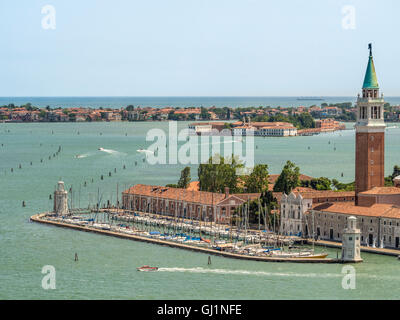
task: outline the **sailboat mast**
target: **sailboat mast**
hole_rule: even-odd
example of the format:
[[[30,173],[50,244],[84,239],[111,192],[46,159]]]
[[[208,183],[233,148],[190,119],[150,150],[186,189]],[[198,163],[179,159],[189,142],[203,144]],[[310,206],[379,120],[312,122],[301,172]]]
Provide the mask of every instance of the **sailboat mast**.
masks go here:
[[[203,209],[201,203],[201,191],[199,191],[199,210],[200,208],[199,212],[200,210],[199,225],[199,236],[201,239],[201,225],[202,217]]]
[[[213,236],[213,220],[214,216],[213,199],[214,194],[213,191],[211,195],[212,201],[211,200],[212,212],[212,216],[210,220],[211,220],[210,223],[210,231],[211,241],[213,242],[214,239],[217,238],[215,233]]]

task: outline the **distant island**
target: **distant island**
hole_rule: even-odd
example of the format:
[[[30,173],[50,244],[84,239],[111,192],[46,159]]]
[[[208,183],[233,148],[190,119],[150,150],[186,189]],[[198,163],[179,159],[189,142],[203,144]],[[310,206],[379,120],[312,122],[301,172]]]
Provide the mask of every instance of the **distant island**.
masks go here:
[[[308,107],[301,106],[297,107],[278,107],[274,108],[267,106],[230,108],[232,107],[184,107],[166,107],[162,108],[150,107],[144,107],[129,105],[120,109],[80,107],[68,108],[52,108],[48,106],[44,108],[35,107],[30,103],[18,106],[11,104],[0,106],[0,122],[81,122],[104,121],[165,121],[169,120],[180,121],[214,121],[223,120],[230,121],[247,119],[252,122],[285,122],[293,124],[298,130],[316,128],[315,119],[332,119],[338,121],[356,121],[356,109],[351,102],[333,104],[323,103],[319,106],[315,105]],[[385,107],[385,121],[400,121],[400,106],[391,106],[386,102]]]

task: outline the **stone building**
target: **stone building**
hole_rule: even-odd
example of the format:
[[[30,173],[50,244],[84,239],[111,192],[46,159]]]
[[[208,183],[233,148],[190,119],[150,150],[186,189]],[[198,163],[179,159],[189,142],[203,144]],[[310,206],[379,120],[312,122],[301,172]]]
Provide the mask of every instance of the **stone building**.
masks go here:
[[[239,122],[233,123],[233,127],[232,131],[233,135],[244,135],[242,136],[251,135],[265,137],[278,137],[297,136],[297,128],[293,124],[286,122],[251,122],[250,119],[246,122],[245,117],[243,122]]]
[[[365,207],[357,206],[352,203],[336,202],[338,203],[325,203],[317,206],[305,213],[303,223],[303,227],[305,231],[305,236],[310,236],[314,235],[317,237],[325,240],[338,241],[342,241],[342,231],[346,227],[348,218],[354,215],[357,219],[357,227],[361,233],[361,244],[370,246],[381,247],[399,248],[400,244],[400,207],[394,206],[390,204],[375,204],[369,207]]]
[[[281,234],[292,235],[296,235],[301,236],[303,232],[303,216],[305,212],[312,208],[312,199],[308,198],[303,198],[301,194],[296,194],[292,192],[289,195],[283,194],[281,198],[280,205],[281,220],[280,229]]]
[[[301,236],[306,234],[310,235],[309,230],[306,224],[304,224],[304,216],[306,212],[312,209],[312,207],[320,203],[335,202],[354,202],[355,196],[355,192],[344,192],[307,190],[302,192],[291,192],[290,195],[283,194],[280,200],[280,208],[281,216],[280,233],[287,235],[296,235]]]
[[[225,193],[218,193],[199,191],[168,187],[138,184],[122,192],[122,197],[123,209],[130,211],[136,211],[166,215],[198,220],[228,223],[236,208],[248,201],[258,198],[261,194],[229,194],[229,188],[225,188]]]

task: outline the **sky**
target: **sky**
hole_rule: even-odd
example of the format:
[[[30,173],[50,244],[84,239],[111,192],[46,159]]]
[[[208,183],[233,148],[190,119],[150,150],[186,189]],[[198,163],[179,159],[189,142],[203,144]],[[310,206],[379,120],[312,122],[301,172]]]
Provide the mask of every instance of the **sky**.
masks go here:
[[[400,66],[400,41],[398,41],[400,0],[306,0],[122,0],[68,0],[0,0],[0,96],[355,96],[361,89],[368,58],[368,43],[372,42],[375,65],[381,91],[387,96],[400,96],[399,76]],[[55,10],[55,29],[50,29],[48,12],[42,13],[42,8],[50,4]]]

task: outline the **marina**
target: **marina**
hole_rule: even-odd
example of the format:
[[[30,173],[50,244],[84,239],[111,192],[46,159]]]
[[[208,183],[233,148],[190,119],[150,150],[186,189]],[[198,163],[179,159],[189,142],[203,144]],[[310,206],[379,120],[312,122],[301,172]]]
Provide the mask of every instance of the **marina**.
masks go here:
[[[113,228],[106,224],[93,224],[92,226],[84,225],[71,219],[66,219],[66,221],[49,218],[49,213],[42,213],[31,217],[32,221],[61,227],[65,227],[88,232],[93,232],[116,237],[162,245],[209,254],[218,255],[229,258],[241,259],[245,259],[253,261],[276,262],[309,263],[343,263],[343,261],[336,259],[325,259],[326,255],[307,256],[305,253],[303,257],[300,253],[297,253],[293,256],[288,254],[266,255],[256,255],[254,251],[255,247],[246,247],[238,253],[231,251],[219,250],[206,245],[195,246],[192,242],[190,245],[183,243],[185,239],[180,238],[176,238],[174,242],[172,239],[162,239],[158,237],[152,237],[153,234],[149,233],[147,234],[141,230],[131,231],[127,231],[117,226]],[[263,252],[266,252],[265,248],[263,248]]]

